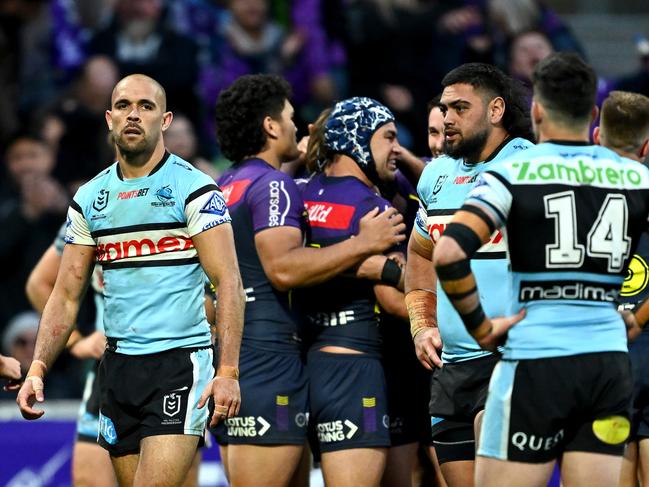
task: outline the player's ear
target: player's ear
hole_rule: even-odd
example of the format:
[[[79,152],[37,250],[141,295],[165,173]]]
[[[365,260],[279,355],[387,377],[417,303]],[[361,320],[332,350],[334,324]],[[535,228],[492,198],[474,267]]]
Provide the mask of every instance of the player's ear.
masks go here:
[[[501,122],[504,116],[506,107],[504,99],[501,97],[497,97],[490,101],[488,109],[489,117],[491,124],[495,125]]]
[[[594,128],[593,133],[593,142],[597,145],[601,145],[600,138],[600,127],[598,126]]]
[[[639,154],[642,159],[646,159],[649,154],[649,137],[644,143],[641,148]]]
[[[268,137],[276,140],[279,136],[279,123],[270,116],[266,116],[263,121],[263,128]]]
[[[599,108],[595,105],[594,105],[591,111],[590,122],[591,126],[597,119],[599,114]]]
[[[532,102],[531,111],[531,117],[533,121],[536,125],[538,125],[542,122],[544,114],[544,110],[543,108],[537,101],[533,100]]]
[[[109,131],[112,131],[113,127],[112,126],[112,115],[110,110],[106,110],[105,113],[105,118]]]
[[[163,113],[162,126],[162,130],[163,132],[167,130],[171,124],[173,120],[173,113],[170,111]]]

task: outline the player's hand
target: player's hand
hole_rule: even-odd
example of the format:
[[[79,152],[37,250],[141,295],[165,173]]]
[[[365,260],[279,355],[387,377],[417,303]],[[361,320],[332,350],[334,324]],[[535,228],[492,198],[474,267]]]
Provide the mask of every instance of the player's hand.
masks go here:
[[[503,345],[506,339],[508,331],[517,323],[525,317],[526,309],[522,309],[515,315],[490,319],[491,325],[491,329],[489,333],[477,341],[481,348],[493,352],[497,352],[497,347]]]
[[[4,356],[0,356],[0,378],[7,379],[15,381],[21,379],[21,369],[19,361],[12,357]]]
[[[226,377],[221,377],[217,376],[208,384],[200,398],[198,405],[199,408],[203,408],[211,396],[214,402],[214,412],[209,426],[214,427],[222,420],[236,416],[239,412],[241,401],[240,389],[238,380]]]
[[[16,400],[23,418],[30,420],[34,420],[39,418],[44,415],[44,410],[38,410],[32,408],[36,402],[42,403],[44,400],[44,395],[43,391],[44,385],[42,379],[36,376],[26,378],[18,394]]]
[[[406,226],[403,222],[403,216],[394,208],[390,208],[380,213],[378,208],[374,208],[361,218],[359,222],[359,232],[356,238],[361,239],[365,248],[366,248],[372,253],[381,253],[406,239],[405,230]]]
[[[417,333],[414,339],[415,350],[418,359],[424,367],[431,371],[437,368],[442,368],[442,361],[439,355],[438,351],[442,349],[442,341],[437,327],[428,327]]]
[[[101,359],[106,348],[106,338],[104,334],[98,331],[96,331],[91,334],[81,339],[72,346],[69,350],[73,356],[79,359],[86,359],[90,358],[95,359]]]
[[[621,310],[620,313],[621,314],[625,324],[627,332],[627,337],[629,342],[634,340],[642,333],[642,329],[639,325],[635,316],[634,313],[628,310]]]

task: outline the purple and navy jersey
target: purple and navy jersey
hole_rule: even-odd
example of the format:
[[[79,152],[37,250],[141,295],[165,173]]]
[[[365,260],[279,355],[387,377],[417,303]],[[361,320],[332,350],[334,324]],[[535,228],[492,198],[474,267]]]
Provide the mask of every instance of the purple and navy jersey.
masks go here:
[[[255,235],[266,229],[285,226],[298,228],[304,233],[306,226],[304,204],[294,181],[287,175],[279,171],[261,159],[249,159],[235,166],[222,175],[219,180],[232,220],[236,250],[246,298],[243,345],[273,351],[300,351],[297,314],[291,309],[289,293],[274,289],[264,271],[255,246]]]
[[[368,353],[380,353],[381,341],[375,309],[376,302],[371,282],[340,275],[324,283],[301,291],[299,295],[299,304],[305,315],[311,348],[320,348],[327,345],[343,346]],[[310,229],[308,244],[314,247],[325,247],[348,239],[359,233],[359,220],[376,206],[382,211],[393,206],[355,177],[329,177],[320,173],[300,188],[308,214]]]

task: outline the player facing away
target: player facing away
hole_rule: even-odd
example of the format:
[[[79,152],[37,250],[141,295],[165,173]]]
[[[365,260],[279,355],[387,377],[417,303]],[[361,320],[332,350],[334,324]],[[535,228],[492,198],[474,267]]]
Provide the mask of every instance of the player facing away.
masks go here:
[[[218,181],[224,192],[237,236],[236,248],[246,295],[245,323],[241,355],[241,389],[243,398],[249,398],[237,416],[225,421],[225,434],[214,432],[219,442],[226,441],[229,479],[236,486],[283,486],[288,485],[301,457],[306,440],[309,405],[309,385],[304,363],[300,321],[295,309],[295,288],[319,284],[404,240],[402,219],[393,208],[379,213],[375,204],[360,215],[361,231],[357,237],[325,248],[304,247],[307,224],[303,199],[294,180],[280,170],[281,165],[296,158],[298,154],[290,88],[286,81],[275,75],[248,75],[240,78],[220,94],[216,107],[217,137],[225,155],[235,163]]]
[[[440,240],[434,254],[434,264],[443,287],[469,331],[482,347],[493,351],[506,335],[503,357],[493,372],[486,404],[476,467],[477,486],[546,486],[556,460],[561,459],[562,484],[566,486],[611,486],[618,482],[624,444],[630,432],[629,411],[632,388],[625,328],[616,303],[629,261],[641,234],[646,231],[649,211],[649,169],[605,148],[589,144],[589,128],[598,111],[595,104],[596,78],[593,70],[574,54],[558,53],[538,63],[533,75],[534,95],[531,113],[539,144],[493,166],[480,177],[461,210],[457,213]],[[502,290],[511,297],[510,317],[489,319],[481,306],[480,289],[468,261],[497,228],[505,230],[512,271]]]
[[[411,330],[419,359],[424,366],[433,370],[430,407],[433,445],[445,480],[450,487],[472,485],[475,450],[474,420],[484,408],[489,378],[498,358],[481,348],[466,331],[460,317],[438,285],[432,262],[433,249],[454,214],[460,207],[479,175],[501,160],[530,147],[531,127],[525,106],[525,98],[513,80],[493,66],[471,62],[453,70],[444,77],[441,103],[445,116],[445,154],[427,165],[417,187],[421,205],[409,243],[406,279],[406,301],[410,312]],[[507,297],[500,286],[507,274],[507,261],[505,244],[501,232],[494,232],[489,243],[473,256],[471,264],[482,287],[486,305],[490,313],[501,315],[507,310]],[[442,347],[441,360],[438,356],[438,349]]]
[[[603,102],[600,117],[600,125],[594,129],[593,138],[595,142],[614,151],[619,155],[642,163],[649,153],[649,98],[640,94],[613,90]],[[636,487],[639,478],[641,485],[649,485],[649,374],[649,329],[645,329],[628,347],[634,386],[630,438],[625,450],[619,485],[621,487]],[[637,248],[630,260],[626,277],[620,293],[619,301],[625,310],[632,310],[649,297],[649,235],[642,235]]]
[[[109,451],[120,486],[179,486],[183,482],[203,435],[208,417],[206,402],[212,397],[215,407],[214,421],[235,415],[239,408],[238,361],[242,324],[244,295],[239,274],[229,214],[220,191],[211,179],[165,149],[162,135],[173,119],[167,110],[164,90],[155,80],[143,75],[130,75],[116,84],[106,119],[116,147],[118,161],[79,189],[69,209],[65,248],[55,287],[44,309],[31,368],[16,400],[26,419],[38,419],[45,412],[33,408],[36,401],[43,402],[45,374],[63,348],[75,322],[80,299],[85,291],[95,260],[103,266],[105,302],[104,326],[108,345],[98,373],[100,388],[99,444]],[[203,272],[219,285],[220,363],[214,378],[210,330],[203,307]]]

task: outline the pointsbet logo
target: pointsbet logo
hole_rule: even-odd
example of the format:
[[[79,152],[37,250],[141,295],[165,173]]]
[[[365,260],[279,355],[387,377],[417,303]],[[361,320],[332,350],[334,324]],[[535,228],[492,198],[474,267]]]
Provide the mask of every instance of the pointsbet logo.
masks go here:
[[[513,182],[533,184],[544,184],[551,183],[576,185],[587,184],[603,187],[632,189],[649,186],[649,180],[644,170],[634,163],[621,163],[617,161],[609,160],[575,159],[557,159],[553,161],[544,162],[540,160],[523,162],[513,162],[509,165],[513,171]]]

